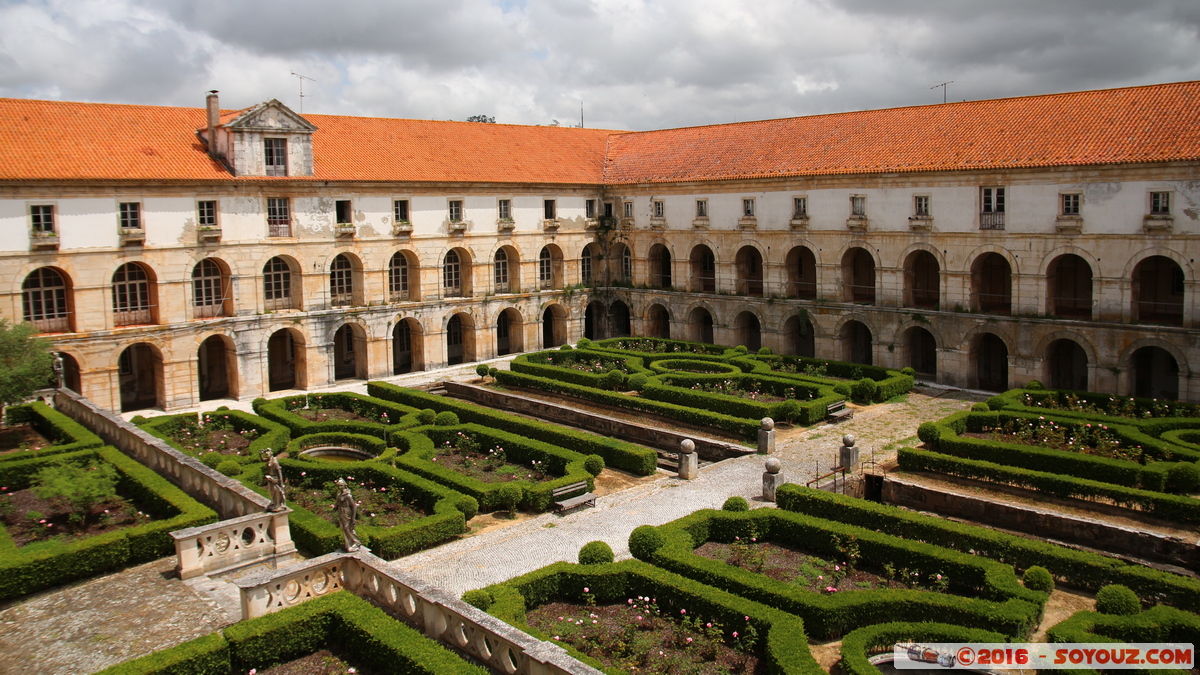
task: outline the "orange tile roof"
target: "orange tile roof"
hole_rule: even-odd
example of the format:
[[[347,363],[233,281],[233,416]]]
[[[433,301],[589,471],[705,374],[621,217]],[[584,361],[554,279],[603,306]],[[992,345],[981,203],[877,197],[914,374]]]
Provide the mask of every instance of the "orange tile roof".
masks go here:
[[[619,184],[841,174],[1002,169],[1097,164],[1158,162],[1200,159],[1200,81],[1172,84],[856,112],[625,134],[610,138],[605,183]]]
[[[209,156],[194,132],[205,125],[205,109],[0,99],[0,181],[64,180],[271,181],[308,180],[330,181],[467,182],[569,184],[619,184],[838,174],[998,169],[1097,164],[1200,160],[1200,81],[1173,84],[857,112],[712,126],[629,133],[587,129],[319,115],[304,116],[319,129],[313,136],[315,177],[235,178]],[[242,111],[221,110],[226,121]]]

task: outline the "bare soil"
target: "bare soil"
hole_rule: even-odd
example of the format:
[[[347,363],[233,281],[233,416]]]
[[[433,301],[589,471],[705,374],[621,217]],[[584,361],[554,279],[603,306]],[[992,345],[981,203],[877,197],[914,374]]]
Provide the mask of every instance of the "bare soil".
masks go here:
[[[123,499],[94,504],[82,519],[71,519],[75,511],[71,506],[39,498],[31,489],[20,490],[0,492],[0,519],[16,546],[24,546],[39,541],[54,539],[65,543],[150,521],[150,516],[142,513],[131,503]]]
[[[280,664],[267,669],[258,671],[257,675],[343,675],[351,673],[370,675],[370,671],[357,668],[328,650],[321,650],[312,654],[284,664]]]
[[[732,544],[716,542],[707,542],[695,550],[696,554],[761,574],[780,582],[794,584],[814,593],[827,593],[886,588],[910,588],[911,586],[856,568],[847,574],[842,561],[826,560],[787,545],[770,542],[739,542]]]
[[[0,428],[0,455],[4,455],[42,449],[53,444],[29,425],[23,424]]]
[[[206,430],[202,428],[194,429],[182,428],[171,434],[171,440],[186,451],[198,455],[215,452],[225,455],[246,455],[251,441],[233,429],[222,429]]]
[[[397,491],[389,492],[387,486],[378,486],[372,481],[350,483],[351,492],[358,506],[358,523],[381,527],[393,527],[415,521],[426,516],[425,512],[409,504],[404,503]],[[338,525],[338,518],[335,503],[335,497],[318,486],[297,486],[287,488],[287,500],[306,509],[326,521]]]
[[[373,419],[359,415],[353,412],[341,409],[333,408],[320,408],[318,409],[299,409],[292,412],[306,420],[318,423],[339,421],[368,422],[375,423]]]

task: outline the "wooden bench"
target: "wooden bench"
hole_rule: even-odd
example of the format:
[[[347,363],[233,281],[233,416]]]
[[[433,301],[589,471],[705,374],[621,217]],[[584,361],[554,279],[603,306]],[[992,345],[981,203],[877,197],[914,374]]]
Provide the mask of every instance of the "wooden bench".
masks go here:
[[[854,413],[853,409],[847,408],[845,400],[841,400],[831,404],[827,405],[826,415],[825,419],[832,423],[838,422],[852,418]]]
[[[569,484],[552,490],[552,496],[557,511],[562,511],[574,508],[583,505],[588,505],[595,506],[596,495],[588,491],[588,487],[586,481]],[[570,497],[565,496],[582,491],[582,494]]]

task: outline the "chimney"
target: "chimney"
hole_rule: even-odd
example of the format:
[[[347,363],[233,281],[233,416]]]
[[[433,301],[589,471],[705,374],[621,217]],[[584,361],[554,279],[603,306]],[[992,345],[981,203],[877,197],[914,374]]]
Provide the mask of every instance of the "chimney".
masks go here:
[[[220,112],[218,94],[218,90],[210,90],[207,95],[206,99],[207,115],[207,141],[209,153],[214,158],[218,157],[216,143],[215,130],[220,118]]]

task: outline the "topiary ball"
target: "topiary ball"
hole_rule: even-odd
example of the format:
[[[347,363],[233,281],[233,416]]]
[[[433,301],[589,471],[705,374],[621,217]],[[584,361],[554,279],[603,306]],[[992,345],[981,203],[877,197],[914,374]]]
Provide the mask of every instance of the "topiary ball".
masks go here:
[[[207,467],[215,469],[218,465],[226,460],[226,456],[218,452],[208,452],[200,457],[200,461]]]
[[[485,364],[481,364],[476,365],[475,371],[479,377],[486,377],[489,373],[489,367]]]
[[[463,495],[455,499],[454,505],[458,510],[464,514],[464,519],[467,521],[471,520],[479,511],[479,505],[477,500],[473,497],[467,495]]]
[[[1134,615],[1141,612],[1141,604],[1137,596],[1132,590],[1125,586],[1117,584],[1102,587],[1096,594],[1096,611],[1103,614],[1118,615]]]
[[[465,592],[462,596],[462,600],[468,604],[473,606],[483,611],[487,611],[491,607],[494,602],[494,597],[487,591],[483,589],[477,589]]]
[[[648,376],[643,373],[638,373],[629,377],[627,381],[627,386],[632,390],[641,392],[644,389],[648,380]]]
[[[1055,587],[1055,582],[1053,576],[1046,568],[1039,566],[1032,566],[1025,571],[1022,577],[1022,581],[1025,587],[1029,589],[1048,593],[1053,591]]]
[[[630,553],[637,559],[650,562],[654,553],[665,544],[665,540],[656,527],[648,525],[642,525],[632,530],[629,540]]]
[[[496,377],[499,371],[497,368],[493,367],[488,369],[488,375],[494,378]]]
[[[906,367],[901,370],[901,374],[909,376],[915,376],[916,372],[914,368],[910,367]]]
[[[992,411],[990,407],[987,403],[983,402],[977,402],[972,405],[971,410],[978,412],[987,412]]]
[[[605,461],[601,456],[594,454],[590,454],[585,457],[584,463],[584,467],[587,472],[593,476],[597,476],[602,472],[605,467]]]
[[[223,475],[231,477],[239,475],[243,472],[243,466],[234,460],[225,460],[216,465],[216,470]]]
[[[571,345],[567,344],[564,344],[559,347],[560,351],[570,351],[573,349]]]
[[[418,415],[418,420],[421,424],[426,425],[433,424],[437,413],[432,409],[427,408],[420,411]]]
[[[522,491],[519,486],[509,483],[501,486],[497,491],[497,497],[499,502],[508,513],[510,518],[516,518],[517,514],[517,507],[522,497]]]
[[[748,348],[744,345],[739,345],[734,348],[734,353],[738,355],[745,355],[749,352]]]
[[[591,346],[592,342],[589,338],[582,338],[576,342],[576,347],[579,349],[584,349]]]
[[[1192,494],[1200,491],[1200,466],[1191,462],[1181,462],[1169,468],[1166,475],[1167,489],[1173,493]]]
[[[746,499],[740,496],[730,496],[724,503],[722,507],[722,511],[737,512],[744,512],[749,510],[749,505]]]
[[[758,349],[757,355],[762,356],[768,356],[773,355],[773,351],[768,347],[763,346]]]
[[[613,563],[614,559],[614,555],[610,546],[606,543],[602,541],[593,541],[584,545],[579,552],[578,561],[581,564],[587,565]]]
[[[1028,390],[1044,390],[1045,388],[1043,384],[1038,380],[1031,380],[1026,384],[1024,388]]]
[[[850,387],[846,382],[836,384],[833,388],[834,392],[842,396],[849,397],[851,393]]]
[[[603,375],[601,381],[604,388],[611,390],[619,390],[624,388],[626,383],[626,375],[621,371],[613,368]]]
[[[776,420],[789,421],[789,422],[797,420],[803,414],[803,410],[799,402],[794,399],[788,399],[778,404],[772,408],[772,418]]]
[[[925,422],[918,426],[918,438],[924,443],[932,445],[936,443],[940,436],[939,431],[935,422]]]
[[[459,424],[459,418],[453,411],[445,411],[437,413],[432,423],[437,426],[451,426]]]

